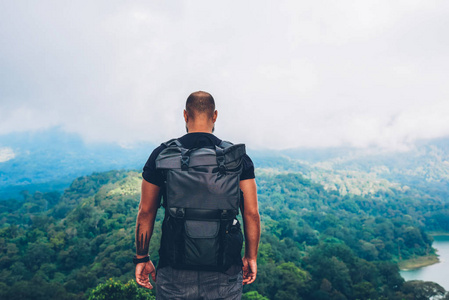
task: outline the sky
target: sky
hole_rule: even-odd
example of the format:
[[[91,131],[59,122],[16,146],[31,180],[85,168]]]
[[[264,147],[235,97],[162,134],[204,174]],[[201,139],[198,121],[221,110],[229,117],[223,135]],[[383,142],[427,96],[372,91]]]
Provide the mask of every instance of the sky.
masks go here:
[[[182,113],[188,94],[200,90],[210,92],[215,98],[218,115],[215,134],[222,139],[245,143],[252,148],[280,149],[301,147],[314,148],[347,146],[352,147],[378,147],[395,150],[408,149],[416,140],[449,137],[449,1],[383,1],[141,1],[0,1],[0,135],[29,131],[41,131],[56,127],[64,131],[78,134],[87,142],[114,142],[124,145],[148,141],[156,143],[185,134],[185,126]],[[2,156],[10,155],[4,149]]]

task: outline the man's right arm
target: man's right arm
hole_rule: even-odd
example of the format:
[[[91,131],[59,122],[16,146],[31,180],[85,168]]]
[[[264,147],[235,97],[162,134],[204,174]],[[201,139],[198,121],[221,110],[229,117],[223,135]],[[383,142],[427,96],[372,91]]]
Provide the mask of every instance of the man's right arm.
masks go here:
[[[243,260],[243,284],[250,284],[256,279],[257,271],[257,256],[260,237],[260,217],[258,209],[257,190],[255,179],[249,179],[240,181],[240,189],[242,190],[244,199],[243,212],[243,217],[245,240],[245,254]]]
[[[136,224],[136,258],[142,258],[148,256],[150,240],[153,232],[154,223],[159,205],[159,193],[160,189],[159,186],[149,183],[144,179],[142,180],[141,195],[141,201],[140,201]],[[135,274],[137,283],[144,287],[152,289],[153,288],[149,280],[149,274],[155,282],[155,268],[151,261],[144,263],[140,263],[136,265],[136,270]]]

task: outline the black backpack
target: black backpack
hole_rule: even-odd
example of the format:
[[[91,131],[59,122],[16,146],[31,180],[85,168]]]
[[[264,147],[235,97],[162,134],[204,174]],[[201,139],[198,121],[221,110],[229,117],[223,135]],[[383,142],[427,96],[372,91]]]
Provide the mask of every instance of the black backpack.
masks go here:
[[[165,216],[162,227],[162,232],[159,267],[166,265],[179,269],[187,269],[211,271],[225,271],[232,265],[242,265],[241,254],[243,237],[239,222],[236,218],[238,214],[241,200],[241,193],[239,185],[242,168],[242,158],[245,154],[245,144],[234,145],[228,142],[224,142],[213,148],[202,148],[186,149],[176,138],[165,143],[166,148],[156,157],[156,168],[162,170],[165,180],[163,196],[164,198]]]

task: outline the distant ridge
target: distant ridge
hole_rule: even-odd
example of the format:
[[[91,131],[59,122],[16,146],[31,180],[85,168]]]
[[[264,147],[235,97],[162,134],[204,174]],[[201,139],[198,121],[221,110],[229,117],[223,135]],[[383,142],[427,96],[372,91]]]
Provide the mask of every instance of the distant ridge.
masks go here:
[[[387,151],[377,148],[363,148],[340,147],[311,149],[303,148],[282,150],[254,149],[249,148],[248,152],[258,169],[297,172],[329,189],[336,189],[343,193],[367,193],[367,185],[372,181],[375,186],[370,190],[375,191],[385,186],[390,187],[396,186],[402,188],[408,186],[417,186],[434,191],[442,196],[449,198],[449,138],[417,141],[408,151],[398,152]],[[30,192],[38,191],[64,190],[75,178],[97,172],[120,169],[141,170],[150,153],[157,145],[148,142],[124,146],[112,143],[85,143],[78,134],[64,132],[61,128],[54,128],[42,131],[16,133],[0,136],[0,149],[7,149],[8,160],[0,162],[0,199],[21,198],[20,192],[26,190]]]
[[[37,191],[61,190],[69,186],[76,177],[88,174],[115,169],[141,169],[155,145],[148,143],[142,143],[123,147],[117,144],[107,143],[86,144],[77,134],[67,133],[56,127],[45,131],[14,133],[0,136],[0,148],[8,148],[13,150],[16,157],[0,163],[0,199],[15,198],[20,197],[20,191],[25,190],[32,192]]]

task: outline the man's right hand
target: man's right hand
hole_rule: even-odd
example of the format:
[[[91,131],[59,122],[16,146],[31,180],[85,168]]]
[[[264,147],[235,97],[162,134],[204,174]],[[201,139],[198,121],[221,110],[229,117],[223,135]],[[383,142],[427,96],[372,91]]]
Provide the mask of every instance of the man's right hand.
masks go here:
[[[243,285],[250,284],[255,281],[257,273],[257,260],[255,259],[250,259],[245,257],[244,256],[242,260],[243,262]]]
[[[144,263],[140,263],[136,265],[135,275],[136,277],[136,282],[144,288],[153,289],[153,287],[150,282],[149,279],[149,274],[151,274],[151,276],[154,282],[156,282],[156,271],[154,266],[151,260],[149,261]]]

